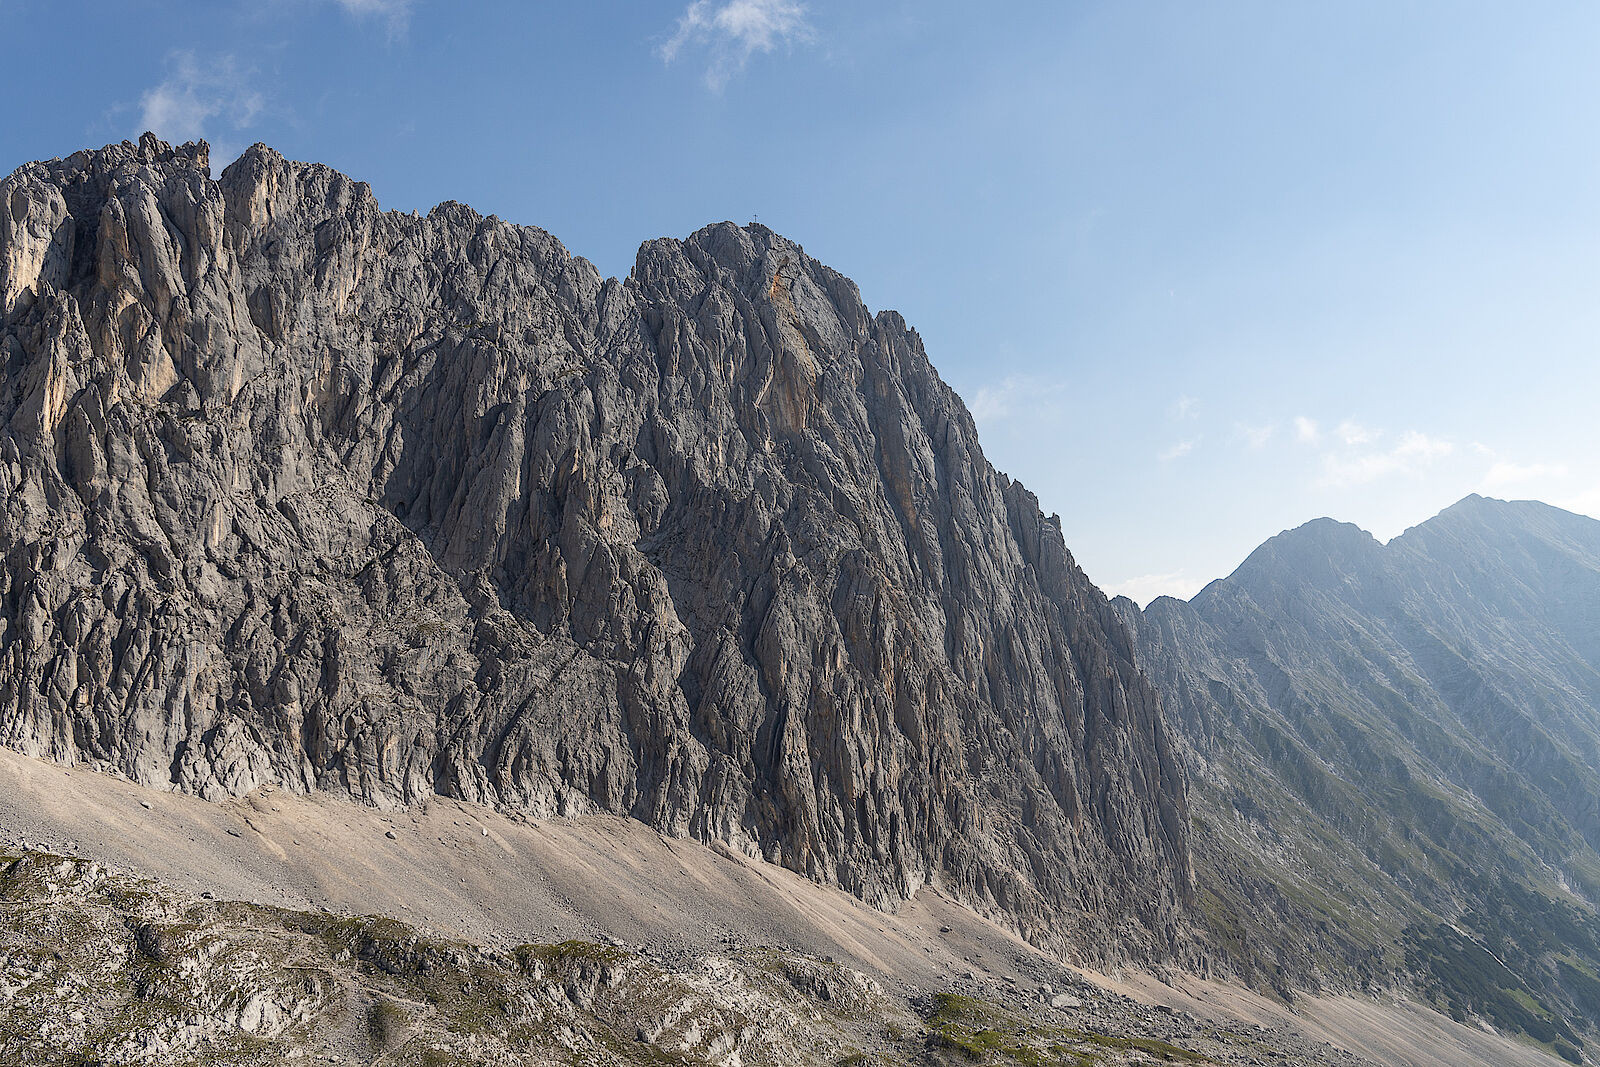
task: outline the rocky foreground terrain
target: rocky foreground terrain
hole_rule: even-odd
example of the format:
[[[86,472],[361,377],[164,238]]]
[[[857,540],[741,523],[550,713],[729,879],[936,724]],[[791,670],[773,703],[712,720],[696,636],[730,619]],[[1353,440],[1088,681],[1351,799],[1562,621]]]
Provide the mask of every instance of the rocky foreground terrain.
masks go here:
[[[1077,982],[1069,990],[1033,985],[990,999],[946,989],[909,1000],[886,993],[871,977],[833,962],[766,947],[737,948],[676,964],[618,945],[573,940],[495,950],[430,936],[391,918],[346,916],[197,898],[75,858],[30,851],[0,859],[0,1062],[14,1064],[174,1064],[379,1063],[436,1066],[477,1064],[966,1064],[1335,1063],[1358,1067],[1361,1060],[1280,1032],[1202,1023],[1180,1013],[1145,1008]]]
[[[289,1062],[292,1053],[391,1063],[396,1050],[374,1046],[367,1021],[384,1001],[403,1009],[415,1030],[406,1057],[441,1048],[526,1064],[591,1062],[602,1052],[690,1064],[768,1061],[1053,1064],[1169,1062],[1385,1064],[1419,1067],[1551,1067],[1549,1053],[1407,1003],[1401,990],[1337,997],[1300,994],[1288,1005],[1239,987],[1171,971],[1109,975],[1077,970],[928,886],[889,913],[760,860],[666,836],[624,816],[537,819],[443,798],[387,812],[324,793],[298,794],[269,787],[217,802],[142,787],[114,774],[67,768],[0,750],[0,854],[22,860],[0,898],[0,952],[26,964],[10,995],[24,1040],[2,1064],[104,1059],[134,1029],[140,1049],[151,1027],[168,1047],[153,1062],[188,1063],[233,1052]],[[500,988],[552,995],[549,976],[531,980],[517,968],[556,951],[576,966],[597,952],[618,963],[619,984],[595,987],[615,1011],[546,1013],[542,1029],[512,1033],[507,1011],[464,1018],[462,984],[486,998]],[[296,990],[295,976],[333,970],[311,1015],[281,1021],[276,1037],[241,1029],[239,1010],[261,990]],[[150,961],[137,946],[143,923],[176,930],[196,956],[169,969],[197,985],[138,984]],[[385,970],[384,957],[345,940],[358,931],[385,946],[427,944],[436,975]],[[662,1030],[658,986],[694,1001],[684,1030]],[[790,972],[847,981],[855,996],[796,987]],[[573,1049],[549,1036],[562,1026],[600,1042]],[[770,1013],[795,1031],[758,1025]],[[253,970],[210,965],[244,959]],[[278,974],[286,959],[305,969]]]
[[[424,217],[381,212],[367,185],[257,146],[212,178],[205,144],[172,147],[149,137],[22,168],[0,185],[0,744],[56,760],[112,768],[143,784],[221,799],[269,783],[392,807],[443,794],[537,815],[611,812],[760,857],[887,906],[930,881],[1080,960],[1194,958],[1186,794],[1168,730],[1123,627],[1029,493],[986,463],[971,418],[896,314],[869,315],[852,284],[768,229],[725,224],[643,246],[628,279],[606,279],[547,234],[444,203]]]

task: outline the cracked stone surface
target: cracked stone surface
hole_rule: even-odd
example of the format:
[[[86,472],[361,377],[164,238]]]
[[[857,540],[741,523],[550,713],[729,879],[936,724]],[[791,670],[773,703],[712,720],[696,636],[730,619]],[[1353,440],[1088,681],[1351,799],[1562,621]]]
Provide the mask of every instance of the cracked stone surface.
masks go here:
[[[257,145],[213,179],[204,143],[174,148],[150,137],[20,168],[0,186],[0,744],[34,755],[114,769],[142,783],[221,799],[271,783],[296,791],[329,790],[392,808],[438,793],[541,816],[607,812],[759,856],[887,907],[929,880],[1035,941],[1087,961],[1192,957],[1186,787],[1156,696],[1137,668],[1127,629],[1076,564],[1034,496],[985,461],[972,419],[896,313],[869,314],[853,284],[768,229],[724,224],[643,245],[628,279],[606,279],[549,235],[445,202],[425,216],[381,212],[367,185]]]

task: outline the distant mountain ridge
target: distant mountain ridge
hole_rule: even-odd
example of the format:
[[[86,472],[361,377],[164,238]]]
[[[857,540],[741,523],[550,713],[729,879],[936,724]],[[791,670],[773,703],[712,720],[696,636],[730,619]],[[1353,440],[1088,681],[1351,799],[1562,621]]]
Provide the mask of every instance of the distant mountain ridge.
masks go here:
[[[1237,961],[1284,988],[1304,980],[1362,984],[1399,969],[1433,994],[1440,1009],[1574,1046],[1576,1029],[1600,1028],[1600,679],[1600,522],[1533,502],[1505,502],[1471,496],[1384,545],[1352,525],[1321,519],[1266,541],[1230,577],[1210,584],[1189,603],[1161,597],[1142,611],[1124,598],[1115,603],[1137,636],[1141,661],[1160,690],[1190,766],[1202,907]]]

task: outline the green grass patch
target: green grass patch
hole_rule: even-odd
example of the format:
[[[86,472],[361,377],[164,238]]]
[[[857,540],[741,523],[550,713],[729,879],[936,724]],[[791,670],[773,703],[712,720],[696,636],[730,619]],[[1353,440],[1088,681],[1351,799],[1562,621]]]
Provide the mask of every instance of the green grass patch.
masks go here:
[[[1136,1051],[1166,1063],[1210,1063],[1209,1058],[1156,1038],[1111,1036],[1082,1031],[1032,1025],[1011,1013],[979,999],[952,993],[936,994],[934,1008],[927,1021],[929,1041],[974,1062],[1017,1064],[1023,1067],[1087,1067],[1100,1059],[1092,1051],[1069,1047],[1073,1044],[1108,1050]]]
[[[1178,1062],[1201,1063],[1213,1062],[1207,1057],[1159,1039],[1139,1037],[1119,1037],[1087,1033],[1082,1035],[1084,1040],[1099,1046],[1121,1050],[1137,1050],[1166,1062]]]
[[[513,950],[513,956],[525,965],[527,961],[536,959],[548,965],[576,962],[615,965],[620,964],[629,959],[629,953],[615,947],[579,940],[570,940],[559,943],[543,945],[522,945]]]

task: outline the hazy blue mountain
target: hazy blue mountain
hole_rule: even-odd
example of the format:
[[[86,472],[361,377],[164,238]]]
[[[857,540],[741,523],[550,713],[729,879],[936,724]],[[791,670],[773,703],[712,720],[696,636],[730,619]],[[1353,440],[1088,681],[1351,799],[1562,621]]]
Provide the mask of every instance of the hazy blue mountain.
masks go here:
[[[1533,502],[1506,502],[1471,496],[1385,545],[1353,525],[1320,519],[1267,541],[1228,578],[1214,582],[1189,603],[1161,597],[1144,611],[1118,600],[1188,757],[1202,904],[1236,965],[1283,986],[1305,979],[1341,986],[1408,976],[1455,1016],[1470,1014],[1552,1043],[1600,1025],[1600,926],[1594,902],[1600,899],[1600,522]]]

